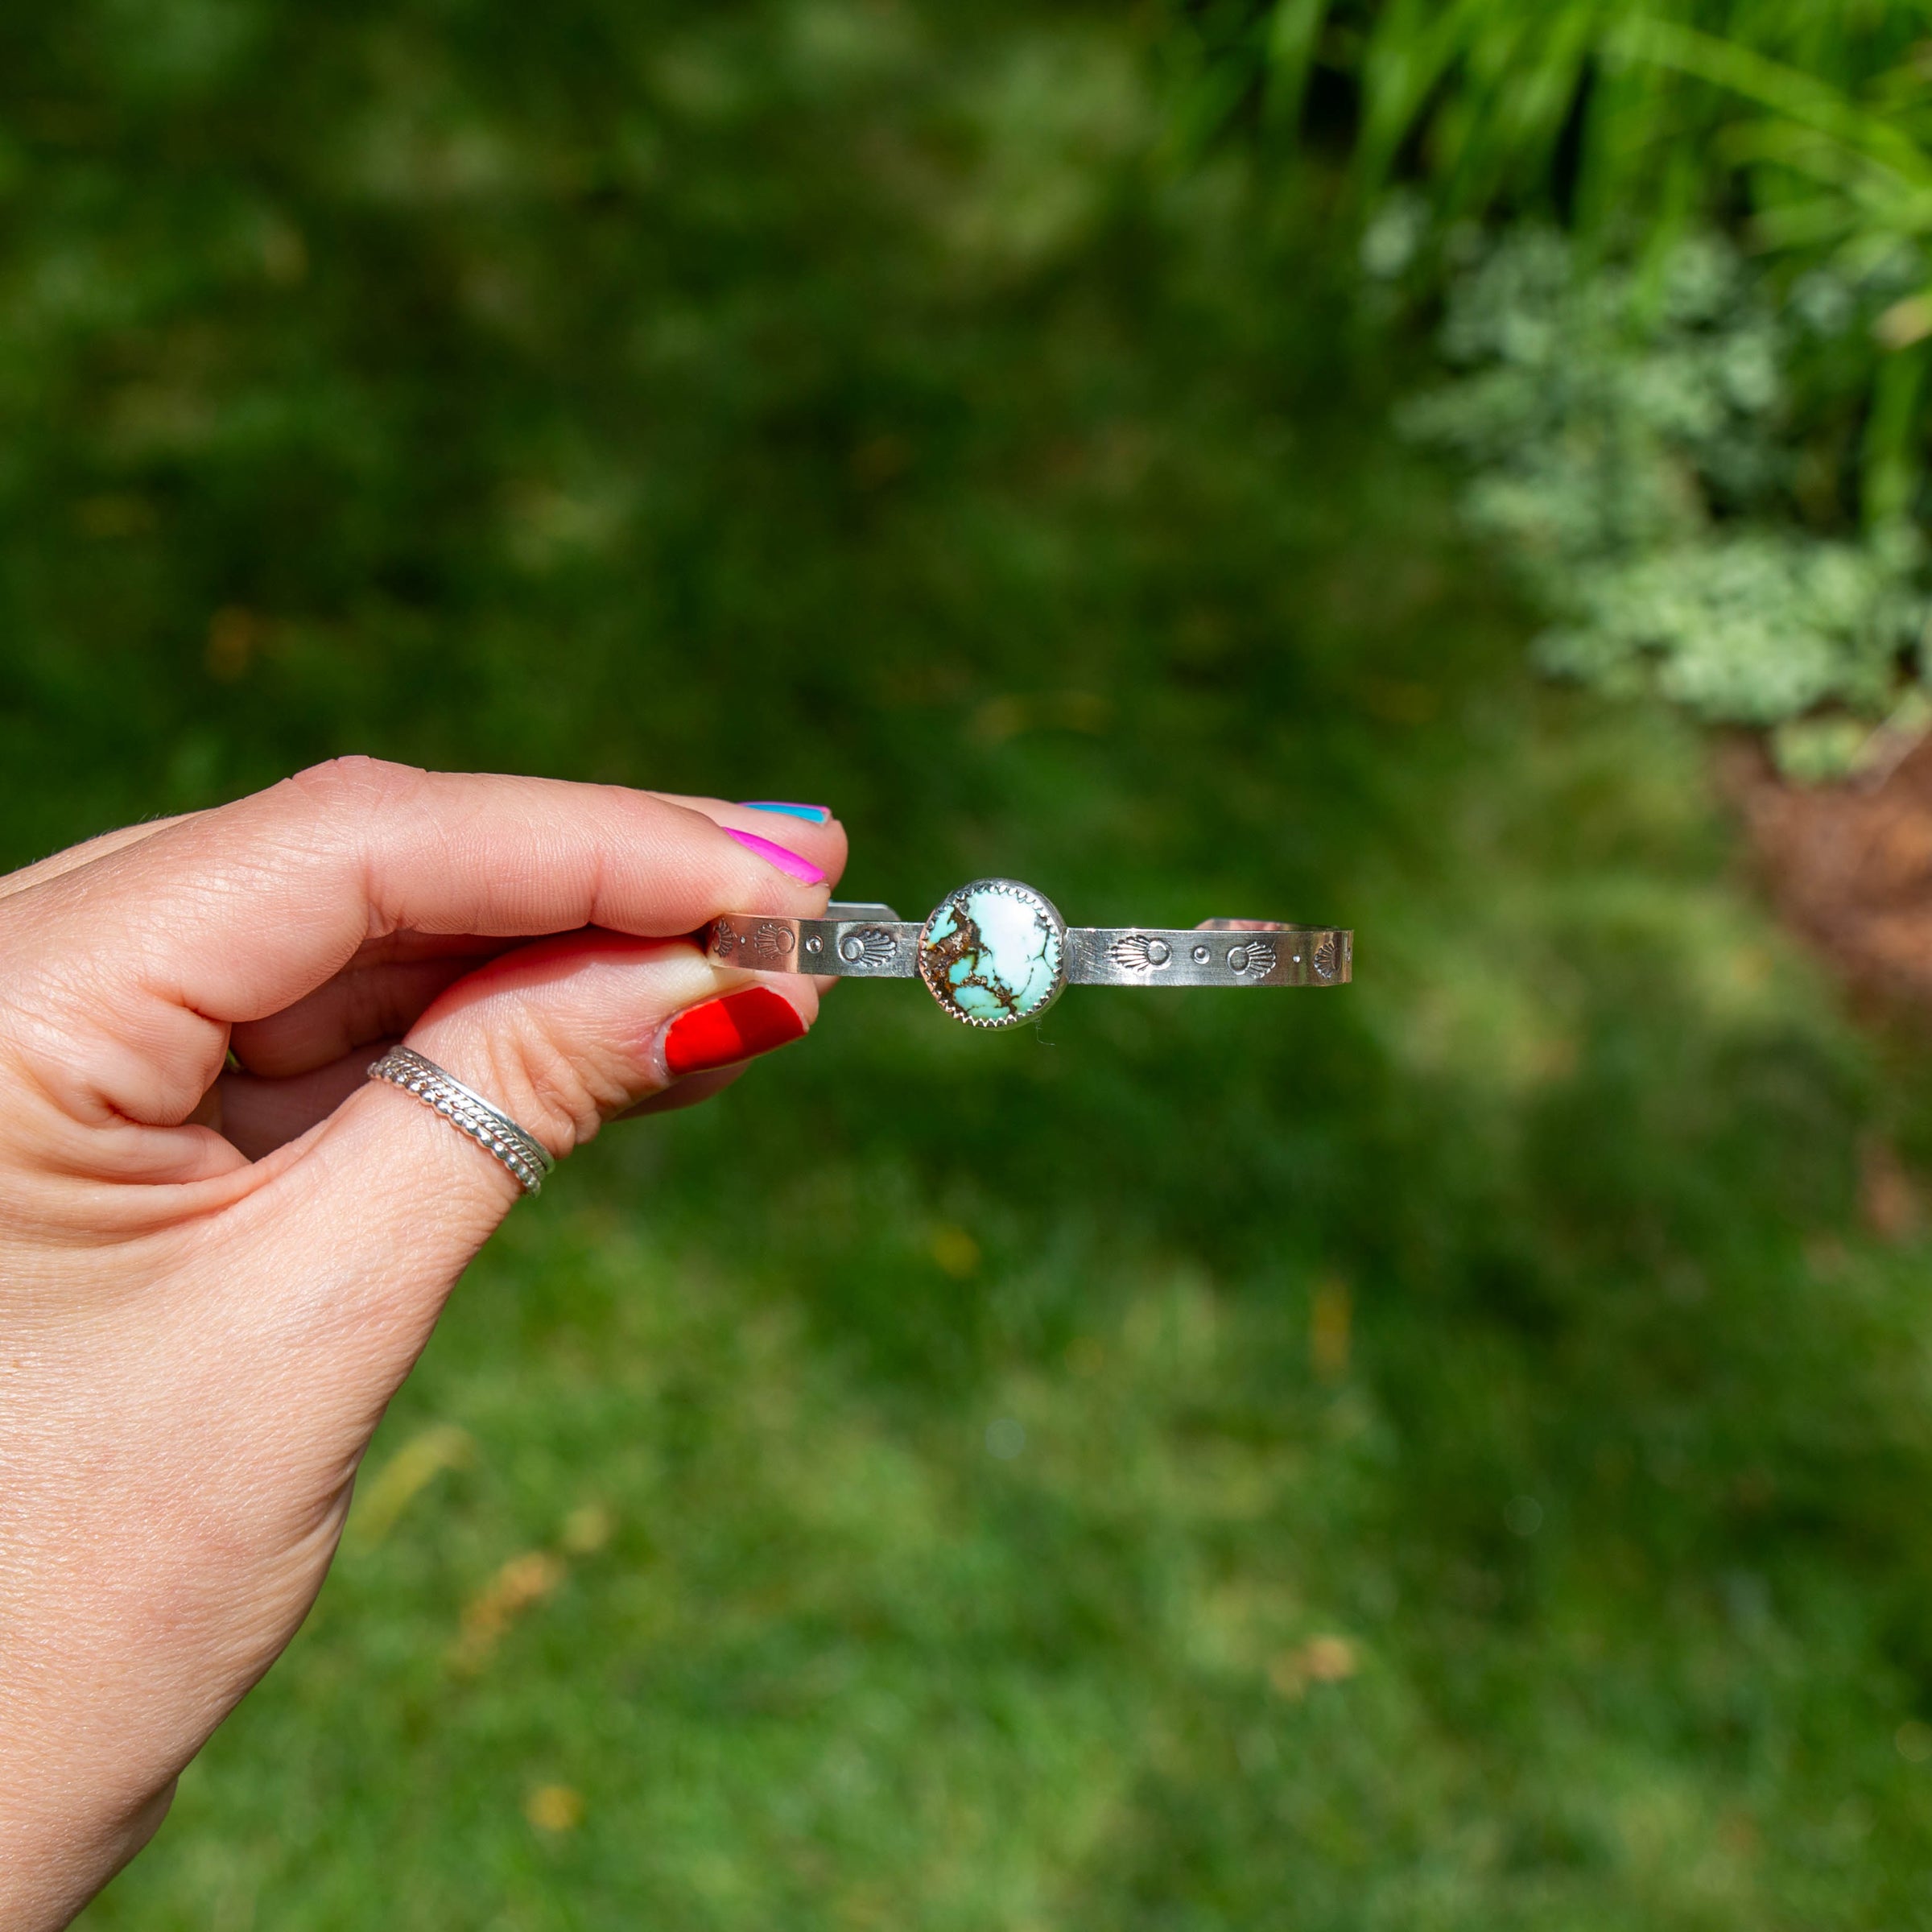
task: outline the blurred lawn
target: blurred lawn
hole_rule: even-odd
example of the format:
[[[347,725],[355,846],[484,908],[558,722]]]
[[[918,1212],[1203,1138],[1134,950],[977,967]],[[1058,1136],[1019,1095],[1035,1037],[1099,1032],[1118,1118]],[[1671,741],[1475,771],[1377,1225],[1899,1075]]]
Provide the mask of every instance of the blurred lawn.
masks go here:
[[[1528,683],[1518,617],[1457,546],[1439,482],[1388,441],[1384,372],[1327,295],[1320,236],[1216,173],[1174,173],[1129,16],[1111,6],[430,2],[300,10],[263,0],[86,0],[0,20],[0,717],[9,864],[129,816],[216,801],[335,750],[835,803],[853,831],[852,889],[917,913],[964,877],[1013,873],[1084,923],[1269,913],[1355,925],[1361,979],[1349,992],[1270,1000],[1076,993],[1019,1038],[968,1036],[910,985],[844,989],[812,1037],[702,1113],[613,1131],[513,1220],[471,1276],[374,1450],[346,1549],[304,1635],[188,1777],[162,1837],[88,1916],[93,1928],[1367,1928],[1897,1926],[1932,1924],[1932,1449],[1924,1246],[1860,1231],[1858,1149],[1932,1152],[1919,1048],[1860,1041],[1738,882],[1695,739],[1668,719],[1580,708]]]

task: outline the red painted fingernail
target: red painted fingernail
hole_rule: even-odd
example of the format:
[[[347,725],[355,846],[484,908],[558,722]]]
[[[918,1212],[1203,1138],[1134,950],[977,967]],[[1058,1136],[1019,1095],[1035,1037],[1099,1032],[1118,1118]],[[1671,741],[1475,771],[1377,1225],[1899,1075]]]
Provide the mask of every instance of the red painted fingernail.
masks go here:
[[[807,860],[791,850],[756,834],[724,827],[726,835],[747,849],[803,884],[823,883],[826,875]]]
[[[676,1077],[734,1063],[788,1043],[805,1034],[806,1024],[796,1007],[774,990],[755,987],[704,1001],[683,1012],[673,1020],[663,1038],[663,1055],[669,1071]]]

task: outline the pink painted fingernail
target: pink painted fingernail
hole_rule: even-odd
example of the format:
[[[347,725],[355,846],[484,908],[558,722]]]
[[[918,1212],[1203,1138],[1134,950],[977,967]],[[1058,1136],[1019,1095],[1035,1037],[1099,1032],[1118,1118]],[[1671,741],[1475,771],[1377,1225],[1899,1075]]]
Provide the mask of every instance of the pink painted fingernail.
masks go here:
[[[720,828],[740,845],[803,884],[823,883],[826,875],[807,860],[791,850],[755,834],[727,827]]]

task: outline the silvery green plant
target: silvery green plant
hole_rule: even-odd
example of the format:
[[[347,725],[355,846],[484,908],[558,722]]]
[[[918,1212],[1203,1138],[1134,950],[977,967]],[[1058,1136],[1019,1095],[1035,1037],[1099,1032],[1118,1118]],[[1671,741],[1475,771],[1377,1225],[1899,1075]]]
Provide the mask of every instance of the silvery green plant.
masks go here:
[[[1538,647],[1545,664],[1608,687],[1657,687],[1712,719],[1769,726],[1786,769],[1814,777],[1890,757],[1932,708],[1920,685],[1922,540],[1932,381],[1932,0],[1176,0],[1177,127],[1194,147],[1242,127],[1259,153],[1340,152],[1340,183],[1358,214],[1372,313],[1447,299],[1443,346],[1456,377],[1409,412],[1414,431],[1469,463],[1471,514],[1529,578],[1555,620]]]
[[[1713,721],[1772,728],[1781,761],[1798,776],[1827,776],[1856,762],[1874,731],[1918,697],[1925,609],[1920,542],[1901,518],[1852,534],[1807,528],[1799,513],[1806,464],[1815,460],[1794,417],[1794,374],[1891,293],[1889,286],[1856,287],[1819,270],[1783,291],[1721,235],[1687,236],[1650,270],[1597,263],[1554,229],[1509,232],[1452,277],[1440,345],[1452,374],[1402,411],[1407,431],[1467,465],[1466,509],[1473,524],[1496,543],[1553,621],[1535,647],[1545,667],[1614,692],[1655,689]]]

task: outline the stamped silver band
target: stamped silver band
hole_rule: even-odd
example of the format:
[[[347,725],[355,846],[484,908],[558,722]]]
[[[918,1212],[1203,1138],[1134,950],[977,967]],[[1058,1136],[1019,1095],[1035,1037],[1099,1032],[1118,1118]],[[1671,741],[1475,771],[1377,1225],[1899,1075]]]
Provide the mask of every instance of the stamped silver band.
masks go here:
[[[1323,987],[1347,984],[1352,976],[1352,933],[1346,930],[1258,921],[1208,921],[1193,929],[1079,928],[1069,930],[1067,978],[1073,985],[1197,987]]]
[[[502,1163],[530,1195],[539,1193],[543,1179],[555,1166],[554,1158],[543,1145],[479,1094],[414,1050],[398,1044],[369,1067],[368,1078],[394,1085],[423,1101]]]
[[[890,906],[832,902],[823,919],[805,919],[733,914],[714,920],[705,933],[706,957],[712,964],[761,972],[879,978],[917,977],[917,951],[921,925],[902,920]]]
[[[1044,896],[1013,881],[986,879],[959,889],[921,923],[903,920],[884,905],[835,902],[817,920],[733,914],[715,919],[705,932],[706,956],[712,964],[761,972],[819,974],[857,978],[923,978],[949,1015],[975,1026],[1000,1026],[1038,1016],[1067,985],[1190,988],[1328,987],[1348,984],[1352,974],[1352,934],[1348,930],[1262,920],[1209,919],[1194,928],[1068,927]]]

